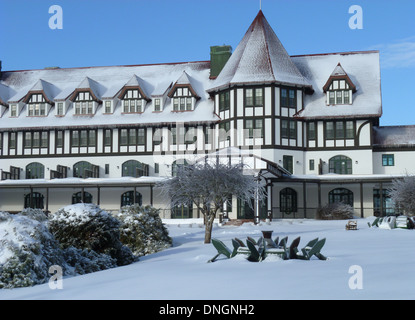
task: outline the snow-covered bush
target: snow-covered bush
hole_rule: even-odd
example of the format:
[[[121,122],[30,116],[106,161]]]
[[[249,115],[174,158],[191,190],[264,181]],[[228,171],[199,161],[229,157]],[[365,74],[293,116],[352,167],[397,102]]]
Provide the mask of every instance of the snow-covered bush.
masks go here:
[[[354,213],[354,212],[353,208],[349,205],[342,202],[338,202],[336,203],[326,204],[326,205],[318,209],[316,215],[316,219],[325,220],[340,220],[353,219]]]
[[[64,275],[73,275],[73,270],[66,263],[58,243],[49,231],[47,227],[45,216],[29,208],[22,213],[15,215],[4,212],[0,212],[0,288],[10,288],[30,286],[47,282],[51,276],[48,269],[55,264],[62,268]]]
[[[62,248],[74,247],[78,249],[92,250],[99,254],[105,254],[116,260],[118,266],[130,264],[136,260],[131,251],[120,242],[120,222],[110,214],[94,204],[85,204],[81,203],[64,207],[59,210],[49,218],[49,228],[59,242]]]
[[[394,180],[392,186],[389,191],[390,198],[395,206],[395,210],[411,216],[415,215],[415,196],[414,198],[415,190],[415,176],[406,175],[403,179],[398,179]]]
[[[66,262],[72,267],[73,267],[76,274],[80,275],[99,271],[108,269],[113,268],[117,266],[117,261],[113,258],[108,255],[104,254],[99,254],[92,250],[82,249],[78,249],[74,247],[70,247],[63,250],[63,254]]]
[[[168,236],[168,231],[162,222],[158,210],[150,206],[131,205],[129,206],[122,207],[119,213],[115,216],[121,222],[120,231],[120,239],[122,243],[130,248],[135,255],[140,256],[160,251],[171,246],[173,240]]]

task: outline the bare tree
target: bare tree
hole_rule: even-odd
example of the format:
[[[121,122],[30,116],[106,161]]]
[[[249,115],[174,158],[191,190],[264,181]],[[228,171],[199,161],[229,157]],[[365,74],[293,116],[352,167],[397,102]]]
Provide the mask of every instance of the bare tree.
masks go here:
[[[406,214],[411,215],[415,215],[415,176],[406,175],[403,179],[398,179],[394,180],[392,186],[389,190],[389,192],[391,199],[394,203],[395,207],[398,211],[402,211]]]
[[[164,193],[170,198],[172,207],[193,203],[202,213],[204,217],[205,227],[205,243],[210,243],[211,239],[212,229],[214,220],[218,212],[222,210],[230,195],[234,196],[243,201],[248,201],[256,197],[261,201],[264,197],[264,189],[252,175],[245,174],[243,164],[224,164],[217,161],[211,163],[207,162],[179,166],[175,177],[166,180],[159,184]]]

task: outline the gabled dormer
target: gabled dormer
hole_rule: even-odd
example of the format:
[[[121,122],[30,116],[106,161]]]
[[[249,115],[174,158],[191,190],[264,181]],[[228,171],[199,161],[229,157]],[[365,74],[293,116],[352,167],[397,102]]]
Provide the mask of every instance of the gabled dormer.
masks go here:
[[[326,105],[351,105],[353,102],[353,94],[357,91],[355,86],[348,75],[343,68],[339,62],[338,64],[330,76],[323,88],[323,90],[326,95]]]
[[[48,115],[51,108],[55,104],[53,100],[58,90],[55,86],[44,80],[40,79],[29,91],[22,99],[22,102],[26,104],[26,111],[28,117],[43,117]]]
[[[192,84],[192,79],[184,70],[183,73],[180,77],[175,83],[167,95],[173,100],[173,107],[172,111],[194,111],[196,103],[201,97],[196,93],[194,84]]]
[[[98,105],[102,103],[100,96],[100,87],[99,83],[87,77],[78,85],[78,86],[73,92],[69,99],[69,100],[73,102],[74,115],[87,115],[89,116],[94,115],[98,107]]]
[[[167,99],[167,95],[170,91],[173,85],[174,84],[170,81],[166,82],[163,82],[158,84],[153,92],[151,96],[152,97],[153,107],[153,112],[162,112],[164,109]]]
[[[146,104],[151,101],[151,100],[146,92],[146,86],[144,80],[139,77],[134,75],[119,92],[118,97],[122,102],[122,113],[143,113],[145,110]]]

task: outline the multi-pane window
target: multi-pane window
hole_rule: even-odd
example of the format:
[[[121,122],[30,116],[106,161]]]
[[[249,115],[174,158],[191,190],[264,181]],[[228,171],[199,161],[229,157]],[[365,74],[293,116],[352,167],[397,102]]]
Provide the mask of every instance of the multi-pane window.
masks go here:
[[[333,81],[329,87],[327,92],[328,98],[327,98],[329,106],[330,105],[342,105],[350,104],[352,103],[351,98],[352,90],[346,80],[333,80]]]
[[[394,163],[394,154],[383,154],[382,157],[382,166],[392,166],[396,165]]]
[[[230,139],[230,121],[222,121],[219,125],[219,142],[225,141],[229,141]]]
[[[373,197],[374,215],[376,216],[380,216],[391,215],[395,214],[395,206],[392,200],[390,195],[390,191],[387,189],[382,189],[382,194],[380,189],[374,189],[373,192]]]
[[[32,94],[27,106],[28,110],[28,116],[44,116],[46,115],[47,105],[46,101],[43,96],[42,94]]]
[[[10,104],[10,117],[17,117],[18,113],[17,115],[18,106],[16,104],[12,104],[11,106]]]
[[[175,161],[172,163],[172,175],[173,177],[177,176],[179,170],[184,167],[188,165],[188,162],[184,159],[180,159]]]
[[[79,92],[74,102],[75,110],[75,115],[92,115],[94,110],[94,103],[92,95],[88,92]]]
[[[9,149],[16,149],[17,142],[16,137],[16,132],[9,132],[9,139],[8,143]]]
[[[247,134],[246,138],[263,138],[264,134],[264,123],[263,119],[248,119],[246,120],[245,121],[245,129]]]
[[[263,106],[264,104],[264,97],[263,99],[264,93],[263,95],[264,89],[262,88],[258,88],[252,89],[254,88],[250,88],[245,90],[245,107]]]
[[[123,177],[127,176],[134,177],[148,176],[149,174],[149,167],[148,165],[138,161],[134,160],[130,160],[125,162],[122,164],[122,175]]]
[[[230,92],[228,91],[226,91],[219,94],[219,111],[222,111],[229,110],[230,106]]]
[[[296,108],[297,104],[296,97],[296,91],[295,89],[281,88],[280,93],[280,103],[281,107]]]
[[[121,195],[121,207],[127,206],[135,204],[142,205],[142,197],[141,193],[137,192],[136,191],[134,196],[134,191],[127,191]]]
[[[49,143],[49,137],[48,132],[44,131],[38,132],[40,131],[36,131],[34,132],[25,132],[24,137],[24,148],[47,148]]]
[[[108,113],[112,113],[112,102],[110,101],[105,101],[105,110],[104,112],[108,114]]]
[[[193,110],[193,104],[194,98],[190,89],[186,87],[180,88],[181,87],[177,88],[173,96],[173,111],[189,111]]]
[[[33,193],[26,194],[24,200],[24,208],[43,209],[44,209],[44,197],[41,193],[35,192],[31,192]]]
[[[307,127],[308,131],[307,130],[308,134],[308,140],[316,140],[316,124],[315,122],[312,122],[308,123]]]
[[[353,196],[353,192],[347,189],[343,188],[338,188],[329,192],[329,202],[330,204],[337,203],[342,203],[347,204],[353,207],[354,203]]]
[[[55,146],[58,148],[62,148],[64,145],[64,131],[60,130],[55,132]]]
[[[59,102],[58,104],[57,102],[56,109],[57,107],[56,113],[59,117],[60,116],[64,115],[64,104],[63,102]]]
[[[93,197],[89,192],[83,191],[85,192],[78,192],[73,194],[72,197],[72,204],[83,203],[92,203]]]
[[[143,128],[133,128],[129,129],[121,129],[120,132],[120,146],[130,146],[145,145],[145,129]]]
[[[31,163],[26,166],[26,179],[43,179],[44,177],[44,170],[45,170],[44,166],[40,163],[34,162],[35,163]]]
[[[156,98],[155,100],[154,98],[154,111],[158,112],[161,111],[161,100],[160,98]]]
[[[325,128],[326,140],[343,139],[354,139],[354,122],[352,121],[338,121],[334,122],[332,121],[328,121],[330,122],[326,122]]]
[[[293,173],[293,156],[287,155],[283,155],[283,168],[290,172],[291,173]]]
[[[288,214],[290,213],[297,212],[297,192],[294,190],[290,188],[286,188],[280,191],[280,212],[283,212]]]
[[[329,173],[342,174],[352,174],[352,160],[349,158],[345,156],[334,156],[336,157],[332,157],[329,161]]]
[[[282,121],[281,119],[281,138],[288,139],[297,139],[297,122],[294,120],[283,119]]]
[[[112,130],[110,129],[105,129],[104,132],[104,146],[109,147],[107,146],[112,146]]]
[[[96,147],[96,130],[73,130],[71,133],[71,146],[74,147]]]
[[[86,178],[90,177],[99,178],[99,167],[90,163],[86,161],[82,161],[75,163],[73,166],[73,177]]]
[[[125,113],[143,113],[145,108],[146,102],[145,98],[146,99],[138,88],[134,89],[130,89],[126,90],[122,98],[122,112]]]

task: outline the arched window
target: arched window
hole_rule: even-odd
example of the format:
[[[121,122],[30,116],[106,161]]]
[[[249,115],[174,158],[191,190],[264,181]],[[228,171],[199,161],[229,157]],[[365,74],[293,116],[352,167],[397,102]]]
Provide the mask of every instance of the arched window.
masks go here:
[[[26,179],[43,179],[44,177],[44,166],[40,163],[35,162],[28,164],[26,167]]]
[[[336,156],[330,159],[329,162],[329,173],[342,174],[352,174],[352,160],[346,156],[343,156],[339,155],[341,156]]]
[[[99,167],[90,163],[86,161],[81,161],[74,164],[73,169],[73,177],[86,178],[91,177],[98,178],[99,176]]]
[[[134,177],[148,176],[149,174],[149,167],[148,165],[135,160],[131,160],[124,162],[122,165],[122,176],[125,177],[125,176]]]
[[[26,195],[25,194],[24,204],[24,208],[43,209],[44,209],[44,197],[41,193],[35,192],[33,192]]]
[[[286,188],[280,191],[280,212],[283,212],[288,214],[290,213],[297,212],[297,192],[294,190],[290,188]]]
[[[78,192],[73,194],[72,197],[72,204],[83,203],[92,203],[92,199],[93,199],[92,195],[88,192],[85,192],[84,190],[83,194],[84,193],[82,197],[82,193],[83,192]]]
[[[180,167],[187,166],[188,164],[188,162],[184,159],[180,159],[175,161],[172,163],[172,175],[173,177],[177,176],[177,175],[179,168]]]
[[[329,192],[329,202],[330,204],[335,203],[344,203],[349,205],[353,207],[354,201],[353,196],[353,192],[348,189],[342,188],[337,188]]]
[[[135,199],[134,196],[134,191],[127,191],[121,195],[121,207],[135,204],[142,205],[142,196],[139,192],[135,192]]]

